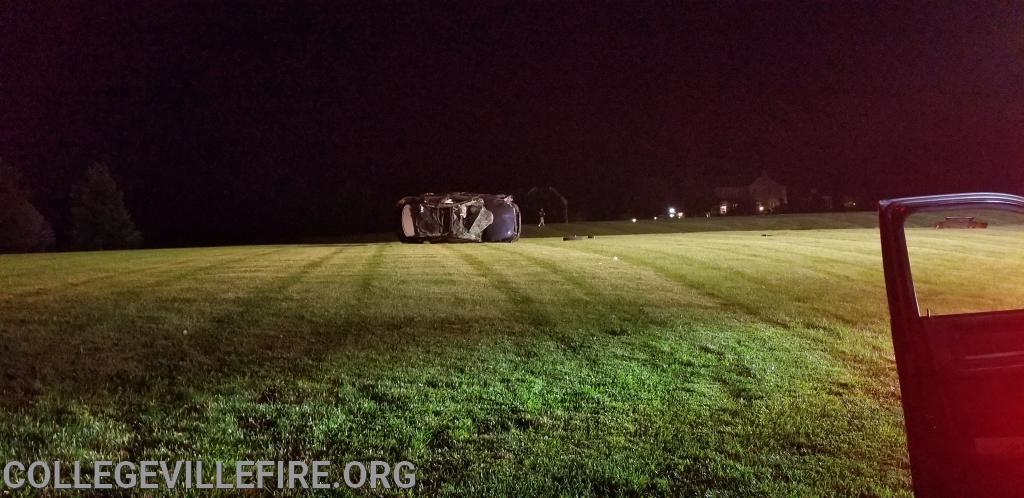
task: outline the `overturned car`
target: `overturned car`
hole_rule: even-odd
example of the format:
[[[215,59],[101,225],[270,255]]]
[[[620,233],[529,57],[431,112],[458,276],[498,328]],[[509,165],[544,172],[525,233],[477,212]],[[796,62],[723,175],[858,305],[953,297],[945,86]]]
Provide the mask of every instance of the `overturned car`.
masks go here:
[[[399,237],[402,242],[409,243],[436,242],[513,242],[519,239],[521,227],[520,211],[510,195],[456,192],[440,194],[429,193],[418,196],[405,197],[398,202],[400,217]]]
[[[983,221],[977,220],[972,216],[948,216],[942,221],[935,223],[934,228],[939,229],[959,228],[970,229],[984,229],[988,227],[988,223]]]

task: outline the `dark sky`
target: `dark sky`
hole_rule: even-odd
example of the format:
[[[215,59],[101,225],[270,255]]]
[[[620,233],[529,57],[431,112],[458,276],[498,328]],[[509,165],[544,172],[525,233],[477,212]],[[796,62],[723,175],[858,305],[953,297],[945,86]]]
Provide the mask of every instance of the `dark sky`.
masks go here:
[[[748,2],[468,2],[462,7],[423,2],[64,2],[17,1],[0,3],[0,157],[25,173],[35,190],[35,202],[63,233],[67,228],[67,192],[92,160],[105,160],[124,188],[130,210],[151,245],[255,240],[389,228],[391,205],[401,196],[425,191],[466,190],[513,192],[534,185],[553,185],[565,194],[581,217],[622,217],[655,199],[688,204],[715,185],[750,182],[763,168],[796,193],[811,186],[868,198],[981,189],[1024,194],[1024,2],[897,2],[758,3]]]

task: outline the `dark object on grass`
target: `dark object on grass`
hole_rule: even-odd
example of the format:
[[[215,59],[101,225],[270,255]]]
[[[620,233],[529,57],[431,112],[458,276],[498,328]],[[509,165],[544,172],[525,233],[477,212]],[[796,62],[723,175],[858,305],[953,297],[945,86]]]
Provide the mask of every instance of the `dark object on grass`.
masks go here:
[[[588,235],[587,238],[589,239],[593,239],[596,237],[593,235]]]
[[[521,225],[520,211],[510,195],[457,192],[441,194],[427,194],[405,197],[398,202],[400,217],[399,237],[402,242],[409,243],[438,242],[515,242],[520,237]]]
[[[563,237],[563,241],[566,241],[579,240],[579,238],[577,235],[573,234],[574,235],[568,235]]]
[[[1019,496],[1024,488],[1024,453],[1020,450],[1024,437],[1024,406],[1020,394],[1024,381],[1024,309],[934,315],[919,306],[905,230],[906,220],[913,214],[968,209],[999,210],[1017,215],[1024,214],[1024,197],[1004,194],[973,193],[896,199],[881,201],[879,214],[882,256],[894,348],[906,429],[914,494],[918,496]],[[992,261],[973,261],[971,265],[992,265]]]
[[[933,228],[940,229],[954,228],[969,229],[983,229],[987,228],[988,224],[987,222],[979,221],[972,217],[957,217],[947,217],[942,221],[935,224]]]

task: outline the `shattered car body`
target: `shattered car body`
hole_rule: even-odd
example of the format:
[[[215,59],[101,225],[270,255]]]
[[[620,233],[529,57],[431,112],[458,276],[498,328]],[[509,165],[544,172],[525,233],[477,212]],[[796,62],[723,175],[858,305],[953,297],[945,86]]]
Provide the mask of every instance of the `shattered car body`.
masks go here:
[[[402,242],[409,243],[432,242],[513,242],[519,239],[521,227],[521,217],[519,209],[510,195],[457,192],[440,194],[429,193],[418,196],[405,197],[398,202],[400,213],[399,237]]]
[[[966,229],[984,229],[988,227],[988,223],[977,220],[973,217],[953,216],[946,216],[943,221],[938,222],[933,226],[937,229],[961,228]]]

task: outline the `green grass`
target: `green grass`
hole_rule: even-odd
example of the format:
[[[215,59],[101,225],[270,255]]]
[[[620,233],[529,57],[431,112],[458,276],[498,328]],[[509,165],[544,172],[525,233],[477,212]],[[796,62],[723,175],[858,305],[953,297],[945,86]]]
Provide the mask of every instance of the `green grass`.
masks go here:
[[[703,216],[675,219],[659,216],[657,220],[647,219],[611,221],[560,223],[549,223],[544,227],[537,227],[533,216],[526,212],[522,237],[559,237],[575,234],[580,236],[593,235],[613,235],[705,232],[709,231],[823,229],[850,228],[877,228],[878,217],[876,212],[849,212],[847,213],[805,213],[762,216],[716,216],[708,218]]]
[[[872,495],[909,494],[909,476],[896,376],[889,335],[877,234],[874,229],[754,231],[619,236],[569,242],[535,237],[510,245],[340,245],[268,246],[0,256],[0,460],[190,459],[219,460],[409,460],[417,464],[419,491],[428,494],[531,495],[543,494]],[[996,256],[1007,247],[981,243],[969,249]],[[943,256],[938,238],[925,259]]]

